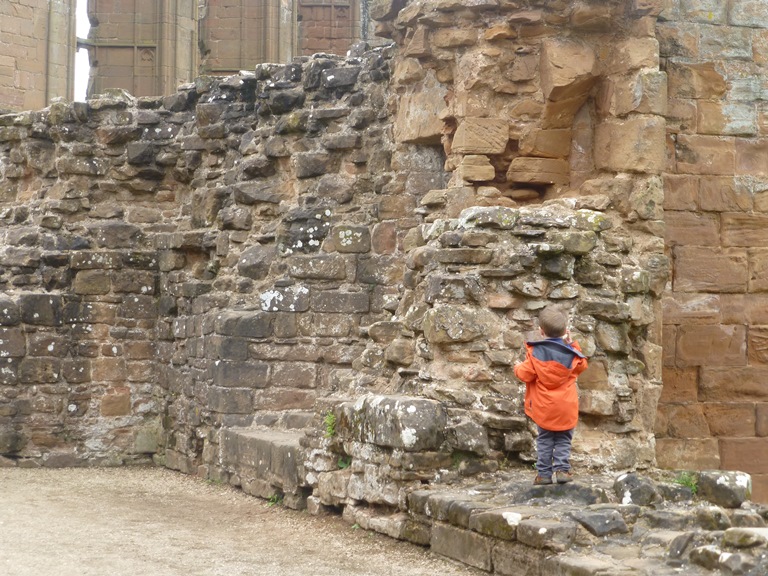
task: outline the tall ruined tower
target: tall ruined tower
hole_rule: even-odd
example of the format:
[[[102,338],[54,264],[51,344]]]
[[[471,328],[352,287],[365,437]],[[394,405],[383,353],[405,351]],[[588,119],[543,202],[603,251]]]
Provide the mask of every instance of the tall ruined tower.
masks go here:
[[[41,108],[47,105],[53,97],[59,96],[72,99],[74,92],[73,74],[76,39],[75,28],[75,10],[76,0],[28,0],[24,2],[8,1],[0,2],[0,109],[20,110]]]

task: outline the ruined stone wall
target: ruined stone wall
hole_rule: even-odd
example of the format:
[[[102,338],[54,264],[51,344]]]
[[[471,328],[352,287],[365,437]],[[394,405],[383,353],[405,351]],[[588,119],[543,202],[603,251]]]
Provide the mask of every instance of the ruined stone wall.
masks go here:
[[[2,3],[0,7],[0,110],[28,110],[44,108],[55,97],[73,99],[74,56],[76,47],[75,26],[75,0],[31,0],[23,2],[10,0]]]
[[[231,480],[226,454],[238,454],[226,438],[229,427],[259,426],[289,430],[310,426],[307,489],[318,488],[318,474],[327,472],[339,499],[354,498],[354,486],[388,486],[386,504],[400,503],[416,472],[398,472],[394,457],[430,476],[446,459],[467,461],[462,474],[494,469],[502,460],[530,460],[531,438],[521,414],[521,387],[509,370],[539,309],[553,299],[572,310],[574,330],[593,360],[584,378],[577,457],[585,467],[649,467],[653,462],[653,415],[660,388],[660,289],[666,278],[661,219],[664,124],[659,108],[664,102],[651,9],[614,3],[575,8],[564,17],[561,5],[475,6],[413,4],[398,15],[387,9],[374,14],[399,45],[367,52],[357,46],[346,61],[319,55],[221,80],[203,77],[169,97],[136,99],[115,91],[88,102],[1,118],[5,298],[21,312],[7,321],[16,338],[3,395],[6,458],[27,462],[74,454],[73,460],[135,460],[159,443],[158,455],[172,468]],[[423,442],[418,431],[395,438],[373,396],[419,400],[423,430],[442,429],[440,436]],[[61,363],[81,363],[79,388],[31,335],[43,330],[62,339],[81,328],[104,345],[61,351]],[[62,318],[34,324],[34,304],[50,295]],[[324,437],[321,420],[330,413],[339,421],[337,441]],[[336,473],[336,452],[353,457],[355,467]],[[38,428],[67,442],[38,442]],[[80,415],[73,391],[90,394]],[[96,308],[92,316],[70,310],[75,305]],[[396,450],[417,454],[401,459]]]
[[[664,386],[657,427],[659,464],[670,467],[742,469],[753,474],[756,498],[765,500],[768,489],[768,395],[766,385],[766,271],[765,194],[768,189],[768,131],[765,81],[768,64],[768,3],[749,1],[725,3],[666,2],[656,29],[660,43],[663,67],[669,77],[668,123],[668,154],[665,182],[666,241],[673,264],[672,281],[664,300]]]

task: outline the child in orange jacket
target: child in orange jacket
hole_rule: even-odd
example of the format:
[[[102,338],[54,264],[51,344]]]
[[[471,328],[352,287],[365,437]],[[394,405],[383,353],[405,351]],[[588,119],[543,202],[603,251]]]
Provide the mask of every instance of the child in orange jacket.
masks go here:
[[[571,340],[568,328],[568,315],[556,306],[548,306],[539,313],[539,326],[544,340],[526,342],[526,360],[515,364],[514,370],[516,377],[526,384],[525,401],[525,412],[538,427],[537,446],[537,474],[534,485],[552,484],[553,471],[558,484],[572,481],[569,462],[573,432],[578,420],[578,392],[576,382],[577,376],[587,368],[588,362],[578,343]]]

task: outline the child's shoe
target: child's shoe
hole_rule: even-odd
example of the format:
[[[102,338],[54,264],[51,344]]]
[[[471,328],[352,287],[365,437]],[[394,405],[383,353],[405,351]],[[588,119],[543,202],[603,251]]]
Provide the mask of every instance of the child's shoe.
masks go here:
[[[570,471],[556,471],[555,473],[556,483],[561,484],[572,482],[573,477]]]
[[[537,475],[533,483],[535,485],[549,485],[553,483],[551,477],[545,477],[538,475]]]

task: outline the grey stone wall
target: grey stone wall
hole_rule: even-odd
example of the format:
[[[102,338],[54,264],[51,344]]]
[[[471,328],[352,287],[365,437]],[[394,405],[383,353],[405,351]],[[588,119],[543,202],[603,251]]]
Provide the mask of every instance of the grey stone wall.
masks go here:
[[[89,363],[85,377],[53,368],[28,316],[14,322],[17,362],[42,365],[2,387],[3,430],[9,430],[4,462],[44,463],[54,456],[77,462],[141,460],[149,454],[173,469],[238,482],[232,461],[254,468],[230,430],[243,427],[305,431],[303,478],[290,484],[325,494],[321,484],[331,479],[338,503],[350,498],[400,506],[410,484],[450,473],[462,475],[494,470],[504,461],[531,461],[532,438],[521,409],[522,388],[509,371],[540,308],[555,300],[572,310],[573,326],[593,362],[582,379],[582,417],[576,458],[586,467],[643,467],[653,464],[653,418],[660,381],[658,298],[667,274],[660,231],[662,190],[654,161],[629,174],[596,162],[586,171],[588,149],[569,167],[570,130],[545,128],[566,94],[571,122],[580,106],[595,106],[589,92],[601,77],[595,70],[582,70],[584,45],[553,42],[564,23],[553,23],[538,59],[550,73],[543,89],[533,76],[518,77],[520,106],[541,90],[551,102],[522,136],[519,122],[469,113],[461,106],[489,87],[445,74],[446,52],[354,48],[346,59],[321,54],[223,79],[201,78],[164,98],[137,98],[115,90],[83,104],[55,104],[43,111],[0,116],[0,197],[3,203],[3,297],[27,311],[26,298],[82,305],[90,315],[68,313],[46,328],[68,342],[61,363]],[[542,15],[528,14],[501,35],[460,42],[452,32],[434,36],[444,50],[484,50],[540,24]],[[397,23],[397,41],[412,44],[415,7]],[[74,427],[70,411],[75,393],[88,395],[87,411]],[[632,129],[656,128],[655,115],[633,116]],[[478,27],[508,16],[489,7]],[[88,333],[88,350],[71,344],[76,330]],[[656,158],[651,138],[635,154]],[[650,58],[646,43],[626,45]],[[323,425],[329,414],[336,422],[333,435]],[[338,480],[338,459],[351,462]],[[433,56],[442,62],[437,74],[430,68]],[[407,411],[392,421],[396,406]]]

